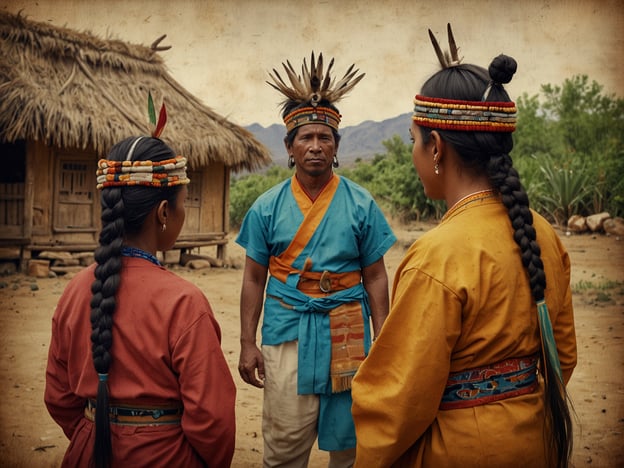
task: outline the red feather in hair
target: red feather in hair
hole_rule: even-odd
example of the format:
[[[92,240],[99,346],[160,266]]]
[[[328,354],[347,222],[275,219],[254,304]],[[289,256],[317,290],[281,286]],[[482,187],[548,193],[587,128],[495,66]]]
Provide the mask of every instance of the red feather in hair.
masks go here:
[[[160,110],[157,124],[155,129],[152,134],[153,137],[158,138],[159,138],[163,131],[165,127],[167,120],[167,114],[166,109],[164,101],[163,103]]]

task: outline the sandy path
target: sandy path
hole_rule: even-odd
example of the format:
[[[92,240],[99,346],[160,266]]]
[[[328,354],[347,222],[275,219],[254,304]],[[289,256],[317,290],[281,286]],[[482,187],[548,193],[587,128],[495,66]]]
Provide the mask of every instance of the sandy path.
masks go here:
[[[573,461],[576,467],[613,467],[624,466],[623,434],[624,430],[624,241],[605,236],[582,236],[562,237],[573,261],[573,283],[579,291],[574,296],[579,352],[579,363],[569,387],[578,418]],[[2,399],[0,406],[0,467],[58,467],[68,442],[59,427],[49,417],[43,404],[44,375],[52,311],[69,278],[35,279],[20,275],[0,278],[4,286],[0,291],[0,392]],[[204,291],[212,304],[223,332],[223,348],[238,386],[237,415],[237,445],[233,467],[261,467],[262,442],[260,421],[262,392],[243,383],[236,370],[238,359],[238,302],[244,253],[232,242],[229,249],[230,262],[237,268],[212,269],[192,271],[176,267],[176,272],[199,285]],[[405,249],[427,226],[395,227],[399,240],[386,257],[388,270],[392,276]],[[310,467],[326,466],[327,454],[314,449]]]

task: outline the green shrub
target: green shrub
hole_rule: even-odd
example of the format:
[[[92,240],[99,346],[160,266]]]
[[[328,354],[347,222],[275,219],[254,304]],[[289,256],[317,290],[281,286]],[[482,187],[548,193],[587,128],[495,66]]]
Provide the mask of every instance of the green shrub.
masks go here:
[[[292,176],[292,170],[277,166],[273,166],[262,174],[252,174],[231,180],[230,189],[230,226],[235,229],[239,228],[246,213],[257,198],[268,189],[282,181]]]
[[[377,154],[371,162],[358,161],[353,169],[345,169],[340,171],[341,174],[368,189],[382,208],[389,212],[392,216],[404,222],[430,218],[439,218],[444,211],[444,202],[430,200],[425,196],[423,187],[412,162],[412,145],[404,143],[400,136],[396,135],[392,139],[382,142],[387,152],[384,154]]]
[[[540,168],[545,177],[546,187],[540,197],[543,203],[543,207],[559,226],[566,226],[569,218],[574,214],[583,213],[590,196],[589,182],[590,175],[585,169],[583,164],[572,160],[565,164],[559,164],[550,158],[545,158]]]

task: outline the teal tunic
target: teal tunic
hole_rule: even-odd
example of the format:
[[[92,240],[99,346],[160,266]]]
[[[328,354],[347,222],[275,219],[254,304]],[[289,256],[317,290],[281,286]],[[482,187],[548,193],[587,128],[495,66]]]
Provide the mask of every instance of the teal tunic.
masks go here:
[[[299,340],[298,394],[320,394],[320,410],[318,428],[319,447],[323,450],[340,450],[355,447],[355,432],[351,416],[351,391],[331,394],[330,373],[331,343],[328,311],[345,302],[361,301],[365,327],[365,352],[370,348],[370,309],[366,292],[361,284],[322,298],[312,298],[295,289],[300,275],[292,274],[285,283],[271,276],[268,281],[262,328],[262,345],[275,345],[294,340]],[[312,260],[312,271],[328,271],[338,273],[360,270],[380,260],[396,239],[382,212],[372,197],[366,190],[347,179],[341,177],[335,194],[322,221],[308,243],[293,264],[294,268],[301,270],[307,257]],[[279,256],[288,246],[295,235],[304,217],[293,195],[290,178],[260,196],[252,206],[244,219],[236,242],[245,248],[247,256],[268,268],[270,256]],[[279,300],[291,306],[285,308]]]

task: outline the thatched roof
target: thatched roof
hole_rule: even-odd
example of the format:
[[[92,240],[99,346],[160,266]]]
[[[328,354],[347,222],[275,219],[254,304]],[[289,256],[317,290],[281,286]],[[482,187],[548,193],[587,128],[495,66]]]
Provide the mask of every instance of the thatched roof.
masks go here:
[[[103,40],[91,34],[28,20],[22,16],[0,12],[0,142],[34,139],[59,147],[94,148],[99,156],[104,156],[113,144],[128,136],[149,134],[147,106],[148,90],[152,94],[157,113],[162,101],[166,103],[168,119],[162,138],[179,153],[188,157],[191,168],[198,168],[213,162],[221,162],[234,170],[255,170],[271,163],[271,153],[250,132],[220,116],[183,88],[168,72],[158,51],[163,49],[156,40],[151,47],[129,44],[119,40]]]

